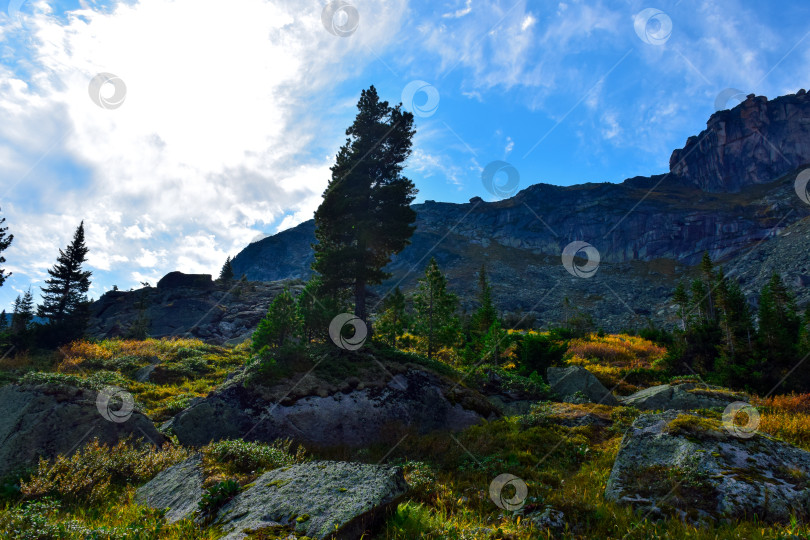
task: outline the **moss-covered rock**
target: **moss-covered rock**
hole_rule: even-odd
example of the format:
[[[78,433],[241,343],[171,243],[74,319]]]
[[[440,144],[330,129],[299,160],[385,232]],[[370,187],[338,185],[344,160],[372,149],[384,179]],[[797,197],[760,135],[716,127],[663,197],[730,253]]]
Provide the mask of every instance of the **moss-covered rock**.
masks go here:
[[[675,514],[694,521],[725,519],[754,519],[771,522],[789,522],[792,515],[805,520],[810,518],[810,453],[762,434],[748,434],[740,438],[719,421],[684,412],[669,411],[658,414],[645,414],[639,417],[625,435],[608,481],[605,493],[607,499],[636,507],[648,516],[656,517],[667,514]]]
[[[246,531],[286,525],[299,533],[314,538],[359,539],[365,532],[374,530],[388,512],[393,510],[408,488],[401,469],[397,467],[328,461],[315,461],[274,470],[263,475],[250,487],[239,494],[219,511],[215,522],[226,534],[224,540],[243,538]]]

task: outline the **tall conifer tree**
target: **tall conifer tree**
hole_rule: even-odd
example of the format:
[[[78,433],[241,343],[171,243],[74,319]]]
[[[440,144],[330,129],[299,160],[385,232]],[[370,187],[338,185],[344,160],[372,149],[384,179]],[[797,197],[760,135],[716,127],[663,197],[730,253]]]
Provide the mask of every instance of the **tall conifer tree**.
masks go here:
[[[458,305],[458,297],[447,290],[447,279],[441,272],[435,258],[431,258],[424,276],[420,278],[418,288],[414,298],[414,307],[416,312],[415,325],[416,333],[425,340],[427,357],[432,358],[441,347],[453,345],[457,341],[459,333],[459,321],[456,313]]]
[[[7,261],[2,255],[2,252],[8,248],[13,240],[14,236],[7,233],[8,228],[2,226],[5,221],[5,218],[0,218],[0,266]],[[6,273],[6,270],[0,267],[0,285],[1,287],[7,278],[11,273]]]
[[[376,89],[372,86],[367,90],[363,90],[358,105],[358,113],[354,122],[346,131],[347,139],[337,155],[331,178],[320,206],[315,214],[316,236],[314,270],[320,274],[323,292],[331,295],[342,289],[350,290],[355,300],[355,315],[367,322],[366,285],[380,283],[390,275],[382,270],[390,261],[392,255],[398,253],[407,245],[414,230],[415,212],[409,207],[417,191],[412,181],[402,175],[403,164],[410,154],[414,132],[412,113],[401,111],[401,104],[391,107],[387,101],[380,101]]]
[[[42,290],[43,301],[38,310],[38,316],[46,318],[50,324],[60,324],[74,318],[86,316],[87,300],[86,294],[89,289],[91,272],[82,269],[88,250],[85,242],[83,221],[74,233],[73,239],[64,251],[60,249],[56,265],[48,271],[50,278],[45,281],[46,285]]]

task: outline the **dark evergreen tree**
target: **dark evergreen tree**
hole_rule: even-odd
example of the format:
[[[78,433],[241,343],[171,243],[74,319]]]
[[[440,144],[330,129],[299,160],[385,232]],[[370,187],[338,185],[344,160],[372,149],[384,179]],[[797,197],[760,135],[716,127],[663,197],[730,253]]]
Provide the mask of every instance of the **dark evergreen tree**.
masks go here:
[[[64,251],[60,249],[56,265],[48,271],[50,278],[45,280],[46,286],[42,290],[43,303],[39,306],[38,315],[48,319],[49,324],[61,324],[74,317],[83,315],[86,310],[87,299],[86,294],[89,288],[91,272],[82,270],[82,266],[85,261],[88,250],[85,244],[83,221],[74,233],[73,240]]]
[[[346,304],[345,293],[336,295],[325,294],[318,276],[313,276],[306,284],[297,299],[297,312],[301,325],[302,336],[307,343],[317,340],[327,339],[329,324],[336,315],[346,310]]]
[[[377,322],[377,330],[383,341],[392,347],[396,347],[398,339],[405,333],[408,325],[408,315],[406,311],[406,298],[397,286],[385,299],[383,303],[383,311]]]
[[[691,286],[691,302],[688,316],[696,320],[698,324],[702,324],[708,322],[708,315],[709,311],[708,302],[709,290],[703,281],[697,279],[692,281]]]
[[[5,309],[4,308],[0,314],[0,333],[5,332],[9,326]]]
[[[468,342],[464,351],[464,358],[466,363],[477,363],[486,358],[491,361],[493,353],[490,349],[493,345],[500,346],[499,340],[493,340],[492,333],[498,334],[502,326],[497,320],[497,312],[492,301],[491,288],[487,275],[485,265],[482,265],[479,271],[478,288],[478,298],[479,306],[470,319],[465,333],[468,334]],[[497,321],[497,329],[494,328]]]
[[[497,317],[497,311],[492,301],[491,288],[487,275],[485,266],[482,264],[479,274],[479,288],[478,295],[479,307],[473,316],[472,323],[472,330],[480,336],[485,335],[496,321]]]
[[[760,354],[764,361],[766,377],[770,384],[777,384],[801,360],[798,356],[801,327],[801,319],[797,311],[794,298],[778,273],[774,273],[761,292],[759,300],[759,311],[758,315],[759,329],[758,333]],[[785,390],[798,388],[806,385],[806,376],[798,372],[790,381],[785,381]]]
[[[30,287],[22,297],[18,296],[15,301],[12,317],[11,329],[12,333],[17,335],[25,333],[28,329],[34,318],[34,305],[33,296]]]
[[[705,302],[706,319],[710,322],[716,322],[715,305],[714,291],[716,283],[716,278],[713,263],[708,252],[704,252],[700,265],[706,292],[705,298],[700,301]]]
[[[689,303],[690,299],[683,282],[681,280],[678,284],[673,294],[673,301],[677,308],[677,314],[681,321],[681,330],[686,331],[686,321],[689,308]]]
[[[376,89],[372,86],[362,92],[355,121],[346,131],[347,139],[337,155],[328,186],[323,195],[323,201],[315,214],[316,236],[314,270],[320,274],[324,291],[332,295],[343,289],[349,289],[354,297],[356,315],[367,323],[366,286],[380,283],[390,275],[382,270],[390,261],[392,255],[398,253],[407,245],[414,230],[415,212],[409,207],[416,193],[415,185],[402,174],[403,164],[410,154],[413,134],[413,114],[401,111],[401,104],[391,107],[387,101],[380,101]]]
[[[289,289],[285,290],[276,296],[272,302],[265,317],[260,322],[253,336],[252,346],[255,351],[260,352],[265,348],[280,347],[298,335],[300,324],[296,307],[296,301]]]
[[[431,258],[424,276],[419,279],[418,289],[414,296],[414,306],[416,313],[414,328],[416,334],[424,339],[424,348],[428,358],[432,358],[440,348],[453,345],[458,341],[459,331],[459,320],[456,314],[458,306],[458,297],[447,290],[447,279],[441,272],[435,258]]]
[[[731,386],[745,385],[749,383],[748,377],[759,370],[752,351],[754,331],[753,321],[749,305],[736,279],[728,279],[720,268],[716,275],[716,306],[718,318],[718,324],[722,333],[722,341],[717,347],[719,355],[715,362],[715,370],[723,384]]]
[[[229,255],[226,260],[221,269],[218,279],[223,282],[228,283],[234,279],[234,271],[232,265],[232,261]]]
[[[481,341],[482,344],[480,357],[481,361],[488,362],[496,365],[500,363],[500,357],[507,340],[507,332],[503,330],[501,323],[496,318],[493,322],[487,332],[483,337]]]
[[[0,266],[7,261],[2,255],[2,252],[6,250],[12,243],[14,236],[7,233],[8,228],[2,226],[5,222],[5,218],[0,218]],[[0,286],[2,286],[5,281],[11,274],[6,272],[4,268],[0,267]]]

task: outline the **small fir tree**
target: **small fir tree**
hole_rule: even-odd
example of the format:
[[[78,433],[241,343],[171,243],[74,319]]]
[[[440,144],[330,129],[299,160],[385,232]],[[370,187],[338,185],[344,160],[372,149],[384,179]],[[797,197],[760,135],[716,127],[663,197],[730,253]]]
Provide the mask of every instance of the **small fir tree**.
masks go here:
[[[414,298],[414,306],[416,313],[416,318],[414,326],[417,334],[426,342],[424,347],[428,358],[432,358],[440,348],[453,345],[458,341],[459,331],[459,320],[456,314],[458,306],[458,297],[447,290],[447,279],[441,272],[435,259],[433,257],[427,266],[424,277],[420,278],[418,288]]]

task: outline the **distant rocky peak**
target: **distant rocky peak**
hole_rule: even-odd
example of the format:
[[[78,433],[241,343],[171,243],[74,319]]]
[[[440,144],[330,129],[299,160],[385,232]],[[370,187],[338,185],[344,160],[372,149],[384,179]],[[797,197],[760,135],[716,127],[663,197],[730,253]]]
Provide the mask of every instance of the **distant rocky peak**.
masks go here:
[[[750,94],[743,102],[731,109],[715,112],[707,122],[707,129],[696,136],[689,137],[684,147],[673,152],[670,159],[670,171],[688,184],[694,185],[708,192],[737,192],[749,185],[767,183],[810,162],[810,97],[803,89],[795,94],[783,96],[770,101],[766,97]]]

